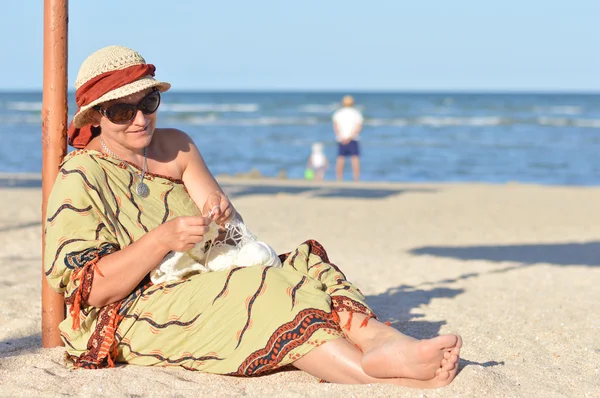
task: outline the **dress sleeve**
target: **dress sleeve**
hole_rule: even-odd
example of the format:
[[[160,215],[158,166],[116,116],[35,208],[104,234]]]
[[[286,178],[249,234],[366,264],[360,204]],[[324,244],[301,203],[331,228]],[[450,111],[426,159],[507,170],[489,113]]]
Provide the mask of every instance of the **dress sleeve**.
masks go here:
[[[88,277],[86,290],[91,289],[91,281],[96,262],[102,257],[119,249],[113,215],[102,193],[102,172],[100,168],[95,172],[94,167],[83,167],[75,162],[66,162],[60,169],[48,202],[44,231],[45,235],[44,267],[48,282],[55,291],[63,293],[68,304],[73,303],[74,298],[79,297],[77,304],[81,304],[81,298],[85,302],[87,294],[83,293],[79,287],[86,282],[84,276]]]

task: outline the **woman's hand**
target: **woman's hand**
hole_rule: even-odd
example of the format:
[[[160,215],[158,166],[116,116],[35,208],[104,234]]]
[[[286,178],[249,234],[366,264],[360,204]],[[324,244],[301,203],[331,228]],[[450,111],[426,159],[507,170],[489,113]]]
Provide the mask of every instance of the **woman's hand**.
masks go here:
[[[208,232],[211,219],[203,216],[181,216],[170,220],[159,226],[153,231],[159,231],[155,233],[157,244],[162,246],[168,251],[174,251],[183,252],[189,250],[203,240],[205,234]]]
[[[225,194],[220,191],[210,194],[202,209],[202,214],[212,219],[217,225],[223,226],[234,218],[236,212],[233,206]]]

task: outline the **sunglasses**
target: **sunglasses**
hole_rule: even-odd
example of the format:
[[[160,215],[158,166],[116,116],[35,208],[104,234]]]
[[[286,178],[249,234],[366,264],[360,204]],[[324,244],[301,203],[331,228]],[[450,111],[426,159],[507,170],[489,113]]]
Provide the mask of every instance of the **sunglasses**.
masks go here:
[[[160,91],[154,90],[143,98],[141,100],[138,104],[116,103],[105,108],[100,105],[95,106],[94,109],[104,116],[110,121],[115,124],[125,124],[129,123],[135,119],[138,109],[145,115],[150,115],[157,111],[161,100]]]

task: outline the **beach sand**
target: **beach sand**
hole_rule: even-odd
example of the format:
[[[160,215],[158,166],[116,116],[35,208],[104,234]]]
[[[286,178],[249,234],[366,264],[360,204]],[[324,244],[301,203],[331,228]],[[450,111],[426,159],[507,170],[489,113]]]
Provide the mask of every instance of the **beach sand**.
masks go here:
[[[379,318],[411,336],[423,338],[449,332],[462,334],[464,341],[459,374],[450,386],[436,390],[413,390],[387,385],[329,385],[296,370],[255,378],[233,378],[175,369],[126,366],[102,370],[68,370],[63,364],[63,348],[42,349],[40,332],[41,310],[41,192],[39,180],[18,181],[0,178],[0,299],[0,396],[110,395],[115,396],[224,396],[421,397],[463,396],[470,397],[583,397],[600,395],[600,188],[472,184],[391,184],[309,183],[302,181],[247,180],[221,179],[223,186],[253,232],[281,253],[312,237],[325,245],[330,257],[363,292]]]

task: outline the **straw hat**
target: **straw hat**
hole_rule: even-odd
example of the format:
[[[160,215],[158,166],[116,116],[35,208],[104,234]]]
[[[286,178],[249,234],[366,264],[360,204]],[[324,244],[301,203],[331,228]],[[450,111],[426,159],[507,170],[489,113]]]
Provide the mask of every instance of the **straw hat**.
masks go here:
[[[81,66],[75,82],[76,89],[78,89],[89,80],[101,74],[111,71],[120,70],[135,65],[146,64],[145,59],[137,52],[131,49],[121,46],[110,46],[101,49],[93,53],[85,60]],[[80,128],[93,122],[89,110],[95,106],[104,102],[125,97],[150,88],[155,87],[161,92],[169,90],[171,86],[169,83],[159,81],[155,79],[150,74],[130,83],[118,88],[107,93],[99,98],[84,106],[75,114],[73,121],[75,127]]]
[[[354,99],[352,96],[348,95],[347,95],[343,97],[342,102],[343,106],[349,107],[354,105]]]

